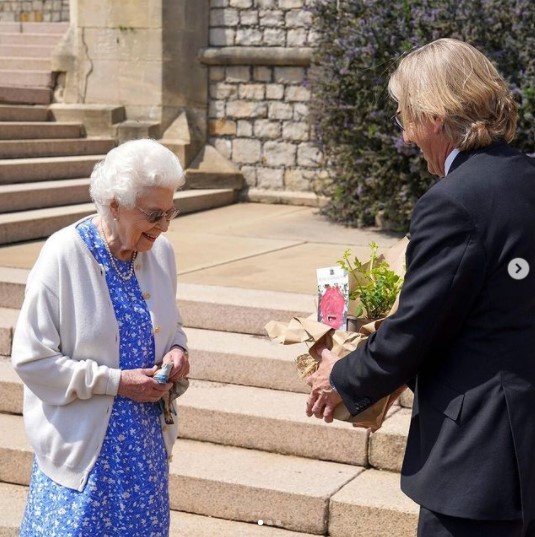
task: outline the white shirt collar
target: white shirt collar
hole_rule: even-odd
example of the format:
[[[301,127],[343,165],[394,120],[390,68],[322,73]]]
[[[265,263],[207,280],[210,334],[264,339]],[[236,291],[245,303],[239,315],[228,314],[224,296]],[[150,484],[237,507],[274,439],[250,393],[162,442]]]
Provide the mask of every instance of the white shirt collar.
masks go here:
[[[457,148],[454,148],[449,154],[446,159],[444,167],[445,175],[446,176],[448,175],[449,171],[450,168],[453,162],[456,157],[460,152]]]

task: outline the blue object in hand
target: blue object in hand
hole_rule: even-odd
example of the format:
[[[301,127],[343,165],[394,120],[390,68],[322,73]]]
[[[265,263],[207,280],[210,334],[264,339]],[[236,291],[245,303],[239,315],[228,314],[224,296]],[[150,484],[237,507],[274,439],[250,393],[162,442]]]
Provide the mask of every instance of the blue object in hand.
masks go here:
[[[168,363],[163,364],[161,368],[155,374],[153,378],[159,383],[162,384],[168,383],[169,375],[174,365],[170,362],[166,362]]]

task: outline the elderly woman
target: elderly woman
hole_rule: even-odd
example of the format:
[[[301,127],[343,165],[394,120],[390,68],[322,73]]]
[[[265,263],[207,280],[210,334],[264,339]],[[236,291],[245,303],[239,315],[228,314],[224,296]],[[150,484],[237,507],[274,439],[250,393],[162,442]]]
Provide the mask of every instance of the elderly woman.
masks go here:
[[[398,106],[396,118],[405,142],[418,145],[431,173],[442,177],[418,202],[413,213],[407,257],[407,271],[397,313],[388,318],[366,344],[339,361],[329,350],[323,350],[321,368],[309,381],[312,388],[306,413],[331,422],[333,409],[341,400],[354,415],[406,383],[415,389],[415,401],[401,477],[402,490],[421,506],[418,531],[419,537],[496,536],[506,537],[535,535],[535,426],[533,420],[535,405],[535,162],[508,145],[514,135],[517,118],[516,106],[507,85],[490,61],[472,46],[452,39],[439,39],[405,56],[392,76],[388,87]]]
[[[189,368],[186,339],[176,301],[176,276],[175,257],[170,243],[162,236],[177,213],[173,199],[175,190],[183,184],[183,171],[175,154],[153,140],[130,141],[110,151],[104,160],[96,166],[91,177],[91,194],[99,212],[54,233],[46,242],[28,279],[25,298],[14,336],[12,362],[25,385],[24,408],[25,427],[35,455],[26,509],[21,527],[20,536],[167,536],[169,530],[168,461],[177,433],[177,418],[164,420],[160,401],[170,402],[169,392],[185,381]],[[173,364],[167,382],[159,383],[153,376],[160,362]]]

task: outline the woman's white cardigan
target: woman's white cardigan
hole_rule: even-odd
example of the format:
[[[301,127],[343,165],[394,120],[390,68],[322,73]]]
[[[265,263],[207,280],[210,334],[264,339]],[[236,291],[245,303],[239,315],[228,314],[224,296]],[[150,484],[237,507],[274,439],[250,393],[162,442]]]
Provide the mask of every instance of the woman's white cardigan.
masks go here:
[[[12,363],[24,383],[24,419],[26,431],[40,467],[46,475],[61,485],[82,491],[98,456],[105,436],[112,407],[120,383],[119,354],[119,330],[105,278],[105,269],[95,259],[76,230],[78,222],[53,234],[46,242],[28,278],[24,302],[18,320],[13,342]],[[153,325],[156,361],[160,361],[173,344],[186,347],[186,337],[182,329],[182,321],[176,303],[176,265],[173,249],[165,237],[160,235],[149,252],[139,253],[135,263],[135,273],[149,309]],[[165,445],[169,457],[177,434],[177,423],[166,426],[162,418]]]

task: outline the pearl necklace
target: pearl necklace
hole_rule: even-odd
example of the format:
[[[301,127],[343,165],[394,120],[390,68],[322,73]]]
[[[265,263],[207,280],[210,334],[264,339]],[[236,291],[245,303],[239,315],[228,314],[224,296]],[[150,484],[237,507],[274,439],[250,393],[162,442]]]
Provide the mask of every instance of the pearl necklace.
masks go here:
[[[111,264],[117,274],[123,281],[127,281],[131,279],[134,275],[134,263],[138,253],[137,251],[134,251],[131,258],[128,272],[125,274],[121,271],[115,261],[114,256],[111,251],[102,226],[102,219],[100,222],[100,233],[103,239],[104,244],[109,256]]]

